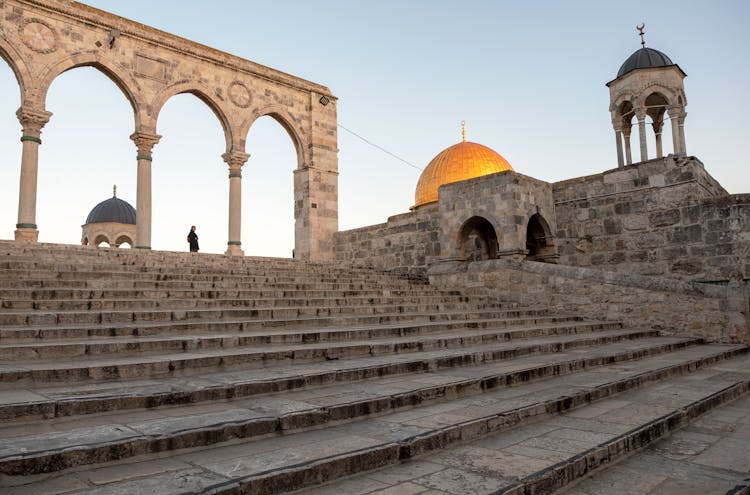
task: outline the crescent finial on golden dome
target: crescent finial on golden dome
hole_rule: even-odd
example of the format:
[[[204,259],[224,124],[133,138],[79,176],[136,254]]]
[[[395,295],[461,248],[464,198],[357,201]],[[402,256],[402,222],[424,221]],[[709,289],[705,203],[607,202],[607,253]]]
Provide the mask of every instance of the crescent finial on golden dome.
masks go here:
[[[462,142],[464,142],[466,141],[466,137],[465,120],[462,120],[461,123],[461,128]]]

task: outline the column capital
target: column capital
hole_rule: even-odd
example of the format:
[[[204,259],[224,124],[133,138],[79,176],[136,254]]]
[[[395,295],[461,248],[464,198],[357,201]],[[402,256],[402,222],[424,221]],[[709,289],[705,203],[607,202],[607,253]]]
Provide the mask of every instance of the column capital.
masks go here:
[[[244,164],[246,163],[250,156],[250,154],[244,152],[236,151],[233,151],[222,154],[222,158],[229,166],[230,171],[239,171]]]
[[[672,106],[667,108],[667,112],[670,118],[671,119],[675,119],[683,117],[687,114],[684,110],[684,108],[680,106]]]
[[[53,113],[22,106],[17,110],[16,115],[22,126],[24,137],[28,136],[36,138],[39,138],[42,128],[50,119]]]
[[[162,136],[161,135],[143,132],[135,132],[129,137],[136,145],[138,152],[138,158],[151,160],[151,153],[153,146],[157,144]]]
[[[644,107],[635,107],[634,110],[636,117],[639,122],[644,121],[647,115],[647,109]]]

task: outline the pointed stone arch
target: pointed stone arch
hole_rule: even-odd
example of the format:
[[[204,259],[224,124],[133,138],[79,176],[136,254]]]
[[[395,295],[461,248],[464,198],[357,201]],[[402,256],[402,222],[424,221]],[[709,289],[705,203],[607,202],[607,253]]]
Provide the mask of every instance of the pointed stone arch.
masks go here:
[[[137,81],[125,67],[97,53],[87,52],[76,54],[62,59],[53,65],[39,78],[38,91],[33,106],[39,109],[46,109],[46,100],[49,89],[54,81],[63,73],[82,67],[91,67],[102,73],[119,88],[134,111],[134,127],[139,128],[142,117],[141,113],[144,106],[141,96],[141,87]]]
[[[214,91],[209,87],[197,81],[190,80],[175,83],[163,88],[153,99],[148,107],[154,130],[157,127],[159,115],[165,104],[173,97],[182,94],[191,94],[206,104],[218,120],[223,130],[226,144],[226,152],[232,152],[235,133],[233,131],[234,127],[227,116],[227,112],[218,98],[211,96]]]
[[[7,63],[14,75],[19,85],[19,90],[21,106],[28,99],[27,90],[31,77],[27,67],[22,58],[14,46],[0,36],[0,57]]]
[[[297,166],[298,169],[303,168],[305,164],[310,162],[307,151],[309,147],[305,143],[303,128],[291,114],[283,107],[279,105],[273,105],[257,109],[241,125],[238,132],[241,137],[243,146],[245,145],[247,137],[252,126],[259,118],[266,116],[273,118],[278,123],[282,126],[289,136],[294,146],[298,161]]]

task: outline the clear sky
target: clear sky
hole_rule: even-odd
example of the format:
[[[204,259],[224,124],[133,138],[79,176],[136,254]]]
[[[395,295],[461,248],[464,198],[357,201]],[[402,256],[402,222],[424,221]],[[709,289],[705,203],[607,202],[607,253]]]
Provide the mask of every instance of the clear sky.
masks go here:
[[[282,0],[267,1],[227,0],[220,2],[185,0],[90,0],[90,5],[330,87],[338,99],[338,123],[422,169],[442,149],[460,141],[460,121],[466,120],[467,139],[491,147],[505,157],[518,172],[550,182],[599,172],[617,167],[606,82],[613,79],[624,60],[641,45],[634,26],[646,22],[646,45],[664,52],[688,74],[685,83],[687,98],[686,142],[688,153],[702,159],[708,171],[732,193],[750,192],[750,167],[747,153],[750,67],[750,1],[705,0],[604,2],[600,1]],[[110,80],[92,68],[69,70],[53,83],[46,106],[54,115],[43,131],[40,157],[37,216],[41,242],[80,243],[82,225],[90,209],[111,196],[113,183],[118,185],[118,197],[136,204],[136,169],[132,110],[124,97]],[[228,171],[220,156],[226,148],[220,125],[206,105],[190,94],[170,99],[159,118],[158,131],[163,137],[153,151],[153,249],[187,251],[186,234],[191,224],[197,225],[203,252],[223,252],[227,247]],[[291,140],[276,122],[265,117],[249,131],[247,150],[252,156],[243,169],[242,244],[247,255],[290,256],[293,245],[293,170],[297,164]],[[420,171],[366,144],[339,128],[339,225],[342,230],[384,222],[388,216],[409,211]],[[20,103],[18,86],[8,65],[0,61],[0,239],[12,239],[17,213],[21,134],[15,111]],[[671,152],[671,139],[665,139],[665,152]]]

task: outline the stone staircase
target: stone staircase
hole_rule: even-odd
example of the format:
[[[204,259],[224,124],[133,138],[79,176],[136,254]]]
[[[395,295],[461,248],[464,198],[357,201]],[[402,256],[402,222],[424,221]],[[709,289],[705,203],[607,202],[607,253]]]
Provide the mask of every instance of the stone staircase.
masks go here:
[[[655,441],[709,410],[746,394],[750,381],[750,363],[746,346],[707,344],[692,338],[660,336],[656,330],[626,327],[622,322],[594,321],[488,297],[437,290],[424,282],[337,263],[39,245],[22,246],[0,241],[0,494],[90,493],[111,494],[182,493],[270,494],[290,492],[352,494],[379,493],[550,493]]]

